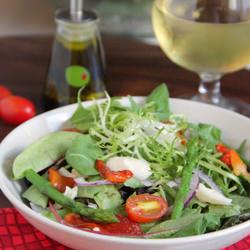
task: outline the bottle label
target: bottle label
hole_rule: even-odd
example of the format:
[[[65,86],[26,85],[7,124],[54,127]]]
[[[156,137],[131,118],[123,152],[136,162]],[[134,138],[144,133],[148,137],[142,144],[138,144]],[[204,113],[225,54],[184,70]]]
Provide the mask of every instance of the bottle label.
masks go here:
[[[76,65],[72,65],[68,67],[67,66],[65,73],[66,82],[71,86],[77,88],[86,87],[89,83],[91,79],[90,73],[89,73],[88,69],[82,66]]]

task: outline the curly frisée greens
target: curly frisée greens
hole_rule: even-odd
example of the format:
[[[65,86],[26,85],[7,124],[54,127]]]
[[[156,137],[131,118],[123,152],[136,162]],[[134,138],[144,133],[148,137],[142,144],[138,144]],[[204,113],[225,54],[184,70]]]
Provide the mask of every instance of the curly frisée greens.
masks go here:
[[[250,181],[249,162],[244,156],[246,141],[241,144],[237,150],[221,140],[222,131],[211,124],[192,124],[182,114],[174,114],[170,111],[168,90],[166,85],[162,84],[152,91],[143,105],[138,105],[132,97],[128,97],[129,104],[124,106],[118,97],[111,98],[108,96],[103,102],[95,101],[90,107],[85,108],[78,97],[78,107],[71,118],[72,128],[51,133],[41,138],[32,144],[17,156],[13,165],[13,173],[15,180],[25,178],[29,184],[22,197],[32,209],[51,219],[70,227],[101,234],[124,237],[153,238],[166,238],[196,235],[219,230],[241,223],[250,219],[250,202],[249,185]]]

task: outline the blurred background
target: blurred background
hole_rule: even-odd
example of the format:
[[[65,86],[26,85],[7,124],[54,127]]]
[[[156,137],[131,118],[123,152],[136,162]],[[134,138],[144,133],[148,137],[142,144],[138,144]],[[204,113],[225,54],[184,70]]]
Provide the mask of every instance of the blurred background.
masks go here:
[[[7,0],[0,0],[1,7],[0,10],[0,36],[33,35],[37,35],[52,34],[54,31],[54,13],[57,8],[66,8],[69,2],[68,0]],[[110,33],[120,35],[133,36],[140,39],[151,40],[153,33],[150,20],[152,0],[85,0],[84,5],[88,8],[94,9],[99,15],[101,19],[101,31],[110,34]]]

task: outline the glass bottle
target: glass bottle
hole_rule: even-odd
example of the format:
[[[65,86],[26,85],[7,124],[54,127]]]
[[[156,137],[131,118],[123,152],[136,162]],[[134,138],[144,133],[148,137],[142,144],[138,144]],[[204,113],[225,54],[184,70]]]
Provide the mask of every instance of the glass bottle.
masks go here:
[[[104,52],[98,26],[99,19],[95,13],[91,11],[83,11],[82,14],[81,19],[76,21],[72,20],[69,11],[63,11],[59,10],[56,15],[56,19],[57,28],[50,62],[48,72],[44,93],[44,106],[46,110],[76,102],[79,89],[85,87],[81,95],[81,100],[89,100],[95,98],[100,98],[104,97],[105,86],[104,83],[104,71],[105,65]]]

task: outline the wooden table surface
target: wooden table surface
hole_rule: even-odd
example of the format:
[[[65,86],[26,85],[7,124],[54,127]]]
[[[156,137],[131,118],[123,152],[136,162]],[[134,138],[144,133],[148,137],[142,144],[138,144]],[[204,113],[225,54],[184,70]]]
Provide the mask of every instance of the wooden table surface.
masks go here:
[[[198,76],[179,67],[170,62],[158,47],[144,44],[139,41],[121,37],[105,37],[104,42],[107,64],[107,90],[113,95],[147,95],[154,87],[163,82],[167,83],[172,97],[177,97],[186,94],[192,94],[196,93],[198,86]],[[42,112],[41,98],[46,75],[47,67],[51,51],[52,37],[14,37],[12,38],[0,38],[0,84],[6,85],[17,95],[21,95],[29,98],[35,103],[38,113]],[[236,73],[224,76],[222,82],[222,90],[224,95],[230,97],[236,97],[250,104],[250,71],[243,70]],[[0,141],[15,127],[4,124],[0,120]],[[0,207],[9,207],[11,205],[0,191]]]

